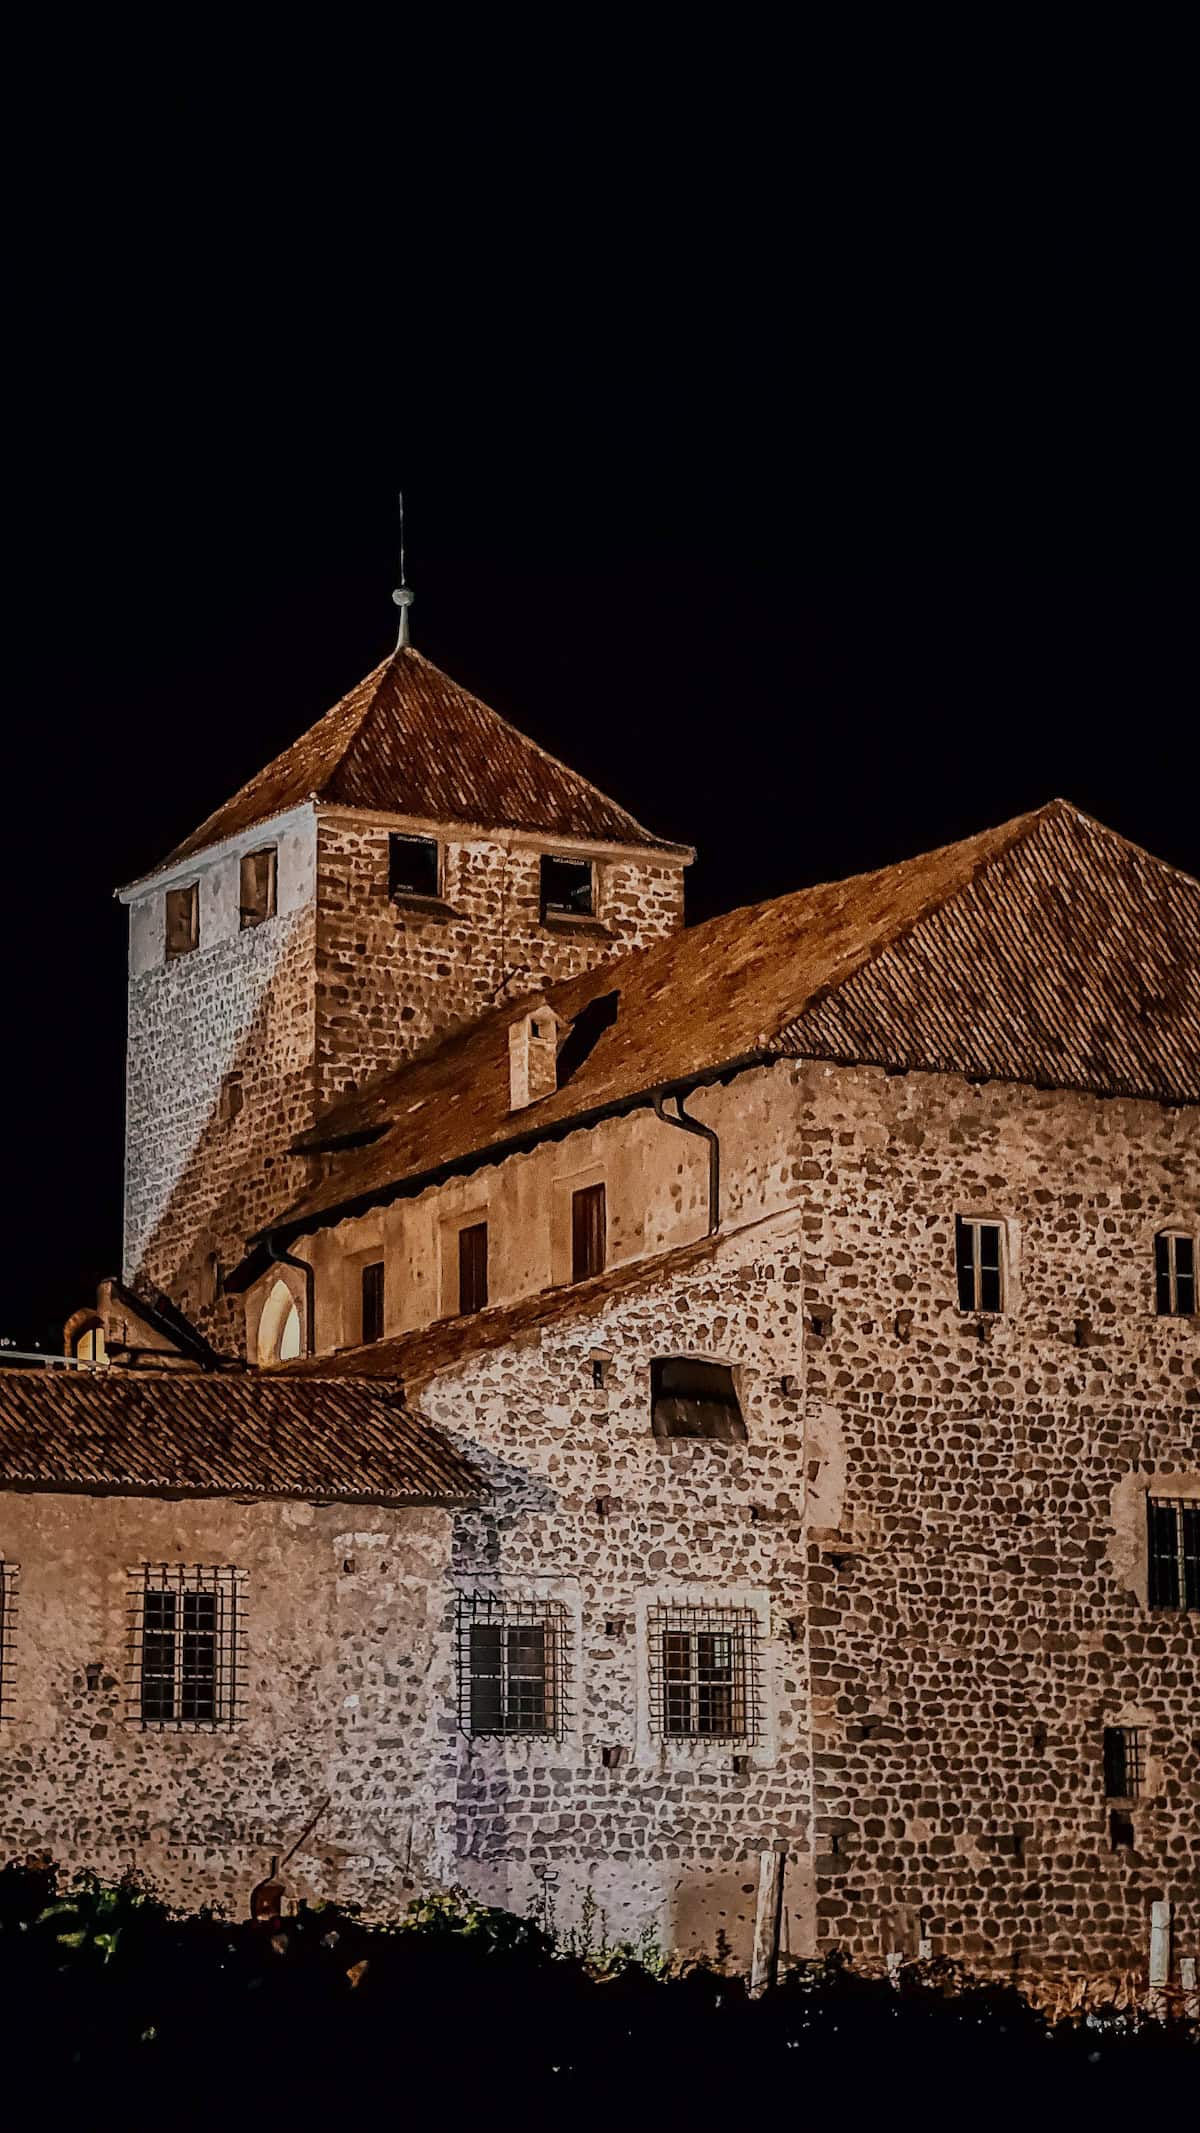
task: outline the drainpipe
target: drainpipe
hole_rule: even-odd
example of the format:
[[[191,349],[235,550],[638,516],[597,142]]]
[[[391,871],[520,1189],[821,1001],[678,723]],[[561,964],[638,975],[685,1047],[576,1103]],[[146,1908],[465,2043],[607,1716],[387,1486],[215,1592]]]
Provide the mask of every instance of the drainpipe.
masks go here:
[[[709,1146],[708,1220],[707,1235],[712,1236],[720,1226],[721,1215],[720,1200],[720,1143],[716,1130],[685,1112],[683,1094],[674,1093],[675,1115],[668,1113],[664,1107],[669,1098],[661,1092],[656,1092],[652,1099],[654,1111],[659,1119],[663,1122],[705,1139]]]
[[[315,1325],[315,1277],[312,1265],[279,1248],[273,1233],[268,1233],[265,1239],[266,1256],[270,1263],[286,1266],[302,1273],[305,1283],[305,1352],[308,1357],[314,1354]]]

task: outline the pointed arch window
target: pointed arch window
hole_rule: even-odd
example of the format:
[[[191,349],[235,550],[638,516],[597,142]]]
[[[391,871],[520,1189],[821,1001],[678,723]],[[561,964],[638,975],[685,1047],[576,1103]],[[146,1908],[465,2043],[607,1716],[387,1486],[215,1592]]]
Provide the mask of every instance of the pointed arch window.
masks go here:
[[[302,1347],[302,1330],[299,1308],[287,1284],[279,1278],[268,1295],[259,1323],[258,1340],[259,1359],[261,1363],[281,1362],[299,1358]]]

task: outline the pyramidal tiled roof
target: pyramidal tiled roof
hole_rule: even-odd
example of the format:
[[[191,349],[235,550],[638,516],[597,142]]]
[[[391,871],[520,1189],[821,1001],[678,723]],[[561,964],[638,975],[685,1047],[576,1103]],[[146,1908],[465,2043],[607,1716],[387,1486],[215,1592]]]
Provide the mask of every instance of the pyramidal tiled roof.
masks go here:
[[[291,1209],[280,1227],[291,1236],[337,1217],[337,1211],[420,1188],[419,1181],[644,1100],[652,1089],[684,1084],[737,1064],[788,1054],[1193,1104],[1200,1104],[1200,883],[1130,843],[1061,799],[995,829],[882,870],[733,911],[547,991],[559,1020],[571,1023],[592,999],[615,993],[617,1010],[573,1076],[541,1101],[513,1114],[509,1097],[508,1030],[515,1006],[506,1003],[336,1104],[300,1145],[334,1147],[327,1175]]]
[[[650,834],[630,814],[544,750],[410,646],[397,649],[287,749],[269,763],[174,850],[163,864],[171,864],[313,798],[353,808],[678,851],[682,849]]]

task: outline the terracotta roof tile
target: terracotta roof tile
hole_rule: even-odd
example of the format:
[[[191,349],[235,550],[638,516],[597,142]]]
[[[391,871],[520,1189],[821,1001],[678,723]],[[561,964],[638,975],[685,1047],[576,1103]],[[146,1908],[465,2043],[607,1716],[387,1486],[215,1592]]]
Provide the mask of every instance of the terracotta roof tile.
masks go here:
[[[0,1366],[0,1487],[144,1494],[178,1492],[388,1502],[459,1502],[480,1492],[474,1470],[423,1417],[377,1387],[314,1376],[292,1381],[259,1372],[214,1375],[122,1370],[20,1369]]]
[[[396,651],[180,844],[163,864],[171,864],[314,798],[331,804],[423,818],[681,851],[646,831],[632,816],[577,773],[562,764],[409,646]]]

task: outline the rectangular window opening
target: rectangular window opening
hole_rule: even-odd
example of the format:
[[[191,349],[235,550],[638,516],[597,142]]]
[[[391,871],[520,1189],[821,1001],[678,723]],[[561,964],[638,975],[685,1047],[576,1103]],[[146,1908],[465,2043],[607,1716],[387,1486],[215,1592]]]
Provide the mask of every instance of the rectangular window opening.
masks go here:
[[[458,1309],[460,1314],[467,1315],[483,1309],[488,1303],[488,1226],[485,1221],[460,1229],[458,1237]]]
[[[540,863],[540,902],[542,918],[553,917],[594,917],[594,869],[591,861],[579,861],[543,854]]]
[[[377,1261],[363,1266],[361,1270],[361,1339],[364,1344],[381,1340],[384,1329],[385,1262]]]
[[[166,959],[171,960],[191,952],[197,948],[199,936],[199,883],[193,882],[182,887],[168,889],[165,896]]]
[[[1155,1238],[1155,1282],[1157,1315],[1193,1317],[1197,1310],[1196,1238],[1193,1234],[1182,1232],[1162,1232]]]
[[[395,900],[408,897],[437,900],[441,893],[441,849],[438,840],[392,832],[389,836],[389,896]]]
[[[758,1624],[753,1610],[734,1607],[672,1606],[663,1604],[653,1609],[650,1624],[650,1692],[652,1729],[664,1738],[753,1741],[761,1736],[762,1722]]]
[[[1111,1799],[1132,1799],[1140,1796],[1144,1777],[1144,1738],[1142,1728],[1110,1727],[1103,1730],[1103,1761],[1105,1797]]]
[[[243,855],[240,862],[240,889],[239,912],[241,929],[245,930],[264,922],[276,914],[276,895],[277,849],[273,846]]]
[[[1200,1610],[1200,1499],[1147,1497],[1148,1545],[1148,1604],[1152,1608]]]
[[[563,1737],[566,1670],[565,1610],[559,1604],[499,1599],[479,1594],[459,1596],[457,1624],[459,1724],[471,1737]]]
[[[661,1441],[694,1438],[730,1443],[747,1441],[747,1431],[732,1371],[728,1365],[699,1358],[683,1356],[654,1358],[651,1365],[652,1434]]]
[[[603,1182],[574,1191],[572,1197],[572,1281],[578,1282],[597,1276],[604,1271],[606,1262],[606,1188]]]
[[[147,1566],[133,1594],[132,1613],[131,1694],[134,1716],[145,1729],[232,1727],[238,1717],[243,1610],[241,1588],[244,1574],[232,1568]]]
[[[959,1308],[965,1311],[998,1314],[1004,1310],[1003,1228],[999,1223],[956,1216],[956,1258]]]

